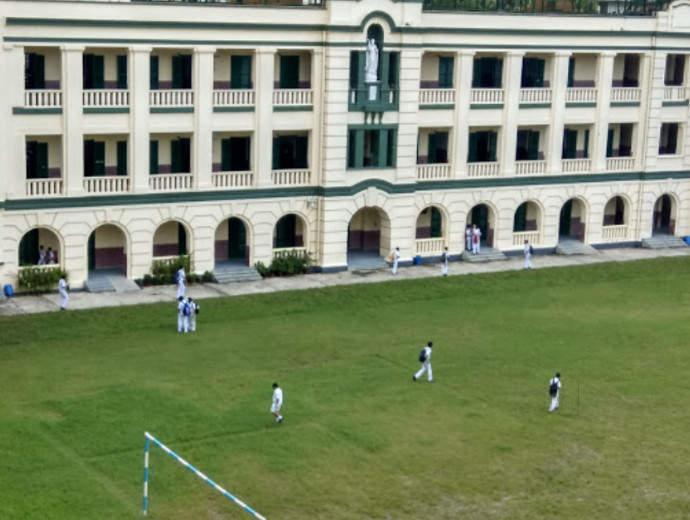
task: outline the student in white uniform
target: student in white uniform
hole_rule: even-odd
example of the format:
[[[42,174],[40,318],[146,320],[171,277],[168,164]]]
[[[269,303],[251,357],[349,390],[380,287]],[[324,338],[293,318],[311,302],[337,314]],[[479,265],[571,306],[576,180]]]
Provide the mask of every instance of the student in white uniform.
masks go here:
[[[523,249],[524,257],[524,269],[532,269],[532,263],[531,258],[533,253],[533,249],[528,240],[524,240],[524,245]]]
[[[196,319],[199,312],[200,308],[199,304],[194,301],[190,296],[187,301],[190,309],[189,320],[189,332],[196,332]]]
[[[442,271],[442,276],[448,276],[449,262],[449,257],[448,248],[444,246],[444,250],[441,256],[442,268],[441,273]]]
[[[57,263],[57,259],[55,253],[52,249],[53,248],[49,247],[46,254],[46,260],[47,264],[55,264]]]
[[[465,248],[468,252],[472,251],[472,245],[473,229],[469,224],[466,226],[465,235]]]
[[[178,316],[177,327],[178,333],[187,333],[189,329],[189,305],[182,296],[178,296]]]
[[[423,349],[420,353],[419,361],[422,363],[422,367],[413,376],[413,381],[417,381],[426,371],[427,373],[429,383],[433,381],[432,368],[431,364],[432,348],[433,344],[430,340],[427,345]]]
[[[39,248],[38,265],[45,265],[47,262],[46,252],[43,245],[40,245]]]
[[[67,283],[65,279],[61,277],[58,283],[58,290],[60,298],[60,310],[65,311],[67,308],[68,302],[69,300],[68,287]]]
[[[480,254],[482,231],[475,225],[473,225],[472,234],[472,254],[475,255]]]
[[[177,298],[184,298],[186,293],[186,276],[183,266],[176,272],[177,292]]]
[[[393,253],[393,257],[392,260],[393,264],[392,269],[392,274],[397,274],[398,269],[398,265],[400,257],[400,252],[399,247],[396,247]]]
[[[559,408],[560,390],[562,386],[560,377],[560,373],[556,373],[554,377],[549,381],[549,393],[551,400],[549,411],[551,413]]]
[[[280,412],[282,407],[283,401],[283,392],[277,383],[273,383],[272,387],[273,391],[272,402],[270,410],[275,417],[277,423],[281,423],[284,419]]]

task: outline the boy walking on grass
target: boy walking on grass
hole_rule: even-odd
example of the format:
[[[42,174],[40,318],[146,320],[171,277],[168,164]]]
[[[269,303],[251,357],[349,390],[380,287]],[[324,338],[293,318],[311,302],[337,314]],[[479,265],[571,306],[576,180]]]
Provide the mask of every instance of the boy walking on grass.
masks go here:
[[[413,375],[413,381],[415,382],[427,371],[428,381],[431,382],[433,381],[431,361],[432,349],[433,344],[430,340],[427,345],[423,349],[420,353],[419,360],[422,364],[422,368]]]
[[[272,387],[273,389],[272,403],[270,411],[274,415],[276,419],[276,423],[282,423],[284,419],[280,412],[282,407],[283,401],[283,392],[277,383],[273,383]]]
[[[553,412],[559,408],[560,390],[562,386],[560,378],[560,373],[557,372],[554,377],[550,380],[549,385],[549,394],[551,398],[551,403],[549,409],[549,413]]]

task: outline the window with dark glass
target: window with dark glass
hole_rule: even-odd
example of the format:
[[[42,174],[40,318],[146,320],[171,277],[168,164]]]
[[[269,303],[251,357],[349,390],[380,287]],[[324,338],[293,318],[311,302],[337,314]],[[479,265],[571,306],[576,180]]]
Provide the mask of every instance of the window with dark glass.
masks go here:
[[[84,54],[82,58],[83,64],[83,89],[103,89],[105,84],[104,65],[104,55]]]
[[[192,89],[192,55],[177,55],[172,57],[172,89]]]
[[[679,123],[663,123],[661,127],[659,150],[659,155],[673,155],[677,154],[678,146]]]
[[[348,168],[386,168],[395,167],[397,151],[397,142],[396,144],[397,132],[395,129],[383,128],[384,129],[350,129],[348,133],[348,153],[347,162]]]
[[[497,132],[493,131],[476,131],[469,134],[468,163],[483,162],[495,162],[497,159]]]
[[[45,56],[35,53],[27,53],[25,56],[25,89],[45,89]]]
[[[527,129],[518,130],[517,136],[516,159],[518,161],[534,161],[540,159],[539,154],[540,132],[538,131]]]
[[[668,86],[681,86],[684,84],[685,76],[685,72],[686,56],[681,54],[669,54],[666,58],[665,80],[664,83]]]
[[[233,55],[231,58],[231,89],[252,89],[252,56],[246,55]]]
[[[251,138],[248,136],[235,137],[225,138],[221,140],[221,170],[225,172],[234,171],[248,171],[251,169],[250,164],[250,160]]]
[[[308,168],[308,137],[305,135],[284,135],[280,136],[275,136],[273,140],[273,170],[291,169],[303,169]]]
[[[502,88],[502,78],[503,62],[501,58],[495,57],[482,57],[474,59],[473,68],[472,88]]]
[[[90,139],[84,141],[84,177],[101,176],[105,176],[105,142]]]
[[[170,141],[171,161],[170,173],[187,173],[191,172],[191,140],[188,138],[177,138]]]
[[[523,59],[521,78],[521,88],[543,88],[545,84],[544,75],[545,77],[545,60],[540,58],[527,57]]]
[[[33,141],[27,141],[26,146],[26,173],[27,179],[33,179],[48,178],[49,174],[48,169],[48,143]]]

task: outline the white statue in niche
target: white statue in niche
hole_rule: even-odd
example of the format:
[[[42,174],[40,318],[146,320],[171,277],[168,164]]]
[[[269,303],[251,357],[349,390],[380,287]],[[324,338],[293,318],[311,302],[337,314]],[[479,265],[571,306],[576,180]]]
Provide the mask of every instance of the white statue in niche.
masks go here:
[[[374,39],[372,38],[367,41],[367,45],[365,67],[365,83],[374,83],[378,81],[378,72],[379,50]]]

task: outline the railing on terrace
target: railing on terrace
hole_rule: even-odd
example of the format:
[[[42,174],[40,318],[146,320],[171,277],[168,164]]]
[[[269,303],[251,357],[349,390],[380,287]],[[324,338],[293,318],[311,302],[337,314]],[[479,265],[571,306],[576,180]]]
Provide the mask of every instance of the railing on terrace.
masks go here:
[[[579,103],[596,103],[597,97],[597,89],[594,87],[569,87],[566,91],[566,103],[576,104]]]
[[[233,171],[231,172],[217,172],[212,174],[213,186],[216,188],[242,188],[251,187],[253,184],[253,171]]]
[[[82,94],[83,104],[84,107],[106,108],[111,107],[125,107],[129,106],[129,91],[121,89],[95,89],[93,90],[84,90]]]
[[[62,94],[61,90],[26,90],[24,94],[24,106],[27,108],[45,108],[62,107]]]
[[[551,103],[552,97],[552,90],[549,88],[522,88],[520,91],[520,104],[544,104]]]
[[[311,178],[311,171],[308,169],[285,169],[281,170],[272,170],[272,176],[273,184],[279,186],[301,186],[310,184]]]
[[[587,173],[591,172],[591,159],[582,158],[580,159],[562,159],[562,173]]]
[[[350,89],[349,102],[350,109],[361,109],[368,112],[380,112],[393,110],[397,109],[398,105],[399,93],[398,89],[384,88],[380,86],[373,86],[375,87],[360,89]]]
[[[513,246],[523,246],[525,240],[528,240],[531,245],[535,245],[541,243],[541,233],[537,230],[532,231],[513,232]]]
[[[107,194],[128,192],[130,188],[130,180],[128,176],[100,176],[96,177],[88,177],[84,179],[84,191],[93,194]]]
[[[516,171],[516,175],[520,176],[537,175],[542,175],[546,173],[546,161],[542,160],[534,160],[532,161],[517,161],[515,164]]]
[[[467,173],[468,177],[497,177],[500,173],[500,163],[496,162],[477,162],[475,163],[468,163],[467,168]]]
[[[168,89],[164,90],[150,90],[150,106],[155,107],[189,107],[194,105],[194,91],[191,89],[183,89],[175,90]]]
[[[603,226],[602,231],[602,239],[607,242],[622,241],[626,240],[628,236],[628,225],[612,225],[610,226]]]
[[[63,194],[64,184],[62,178],[55,178],[51,179],[27,179],[26,184],[26,195],[29,197],[43,197],[58,196]]]
[[[640,102],[641,98],[641,89],[634,87],[613,87],[611,93],[611,102]]]
[[[252,7],[256,6],[279,7],[324,7],[327,0],[128,0],[132,3],[188,3],[215,4],[237,6],[248,6]],[[111,0],[100,0],[103,1],[113,1]],[[119,0],[127,2],[127,0]]]
[[[189,173],[179,173],[175,174],[155,174],[149,176],[149,186],[151,190],[158,191],[169,191],[188,190],[192,188],[192,184],[193,176]]]
[[[419,105],[438,105],[455,104],[456,89],[452,88],[431,88],[429,89],[420,89],[419,94]]]
[[[309,106],[313,104],[313,95],[314,91],[311,89],[277,89],[273,91],[273,106]]]
[[[632,15],[645,16],[653,16],[657,11],[664,10],[668,5],[670,0],[630,0],[612,1],[580,0],[563,0],[556,2],[545,0],[423,0],[423,11],[470,11],[499,12],[527,14],[552,13],[569,15],[578,14],[616,16],[628,16]]]
[[[416,239],[416,255],[426,255],[441,254],[445,246],[445,240],[442,236],[441,238]]]
[[[416,168],[417,170],[417,180],[427,181],[428,180],[444,180],[449,178],[451,169],[450,164],[444,163],[438,163],[434,164],[418,164]]]
[[[502,104],[504,101],[504,90],[500,88],[473,88],[471,91],[471,104]]]
[[[635,165],[635,161],[633,157],[611,157],[606,159],[606,169],[609,171],[626,171],[633,170]]]
[[[255,102],[255,91],[247,89],[227,89],[223,90],[214,90],[213,95],[213,105],[217,107],[226,107],[231,106],[235,107],[254,106]]]
[[[683,86],[665,86],[664,91],[664,101],[686,101],[690,96],[690,88]]]

